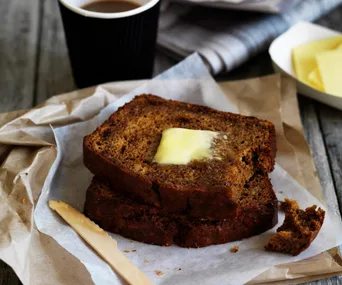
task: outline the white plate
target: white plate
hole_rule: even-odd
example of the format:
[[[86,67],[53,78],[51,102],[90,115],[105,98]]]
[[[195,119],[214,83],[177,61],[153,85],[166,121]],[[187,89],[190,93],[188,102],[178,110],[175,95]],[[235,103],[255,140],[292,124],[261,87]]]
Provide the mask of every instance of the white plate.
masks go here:
[[[341,33],[337,32],[321,26],[306,22],[299,22],[299,23],[290,28],[289,30],[274,40],[269,49],[269,53],[273,62],[273,66],[276,72],[287,74],[296,80],[298,93],[306,96],[331,106],[336,108],[342,110],[342,97],[337,96],[326,93],[313,88],[298,80],[292,67],[292,49],[297,46],[313,41],[336,36],[341,35]]]
[[[292,5],[296,4],[298,0],[285,0],[287,1],[281,0],[174,0],[172,1],[190,3],[202,6],[219,8],[226,9],[240,10],[255,11],[270,13],[278,13],[285,12],[292,7]]]

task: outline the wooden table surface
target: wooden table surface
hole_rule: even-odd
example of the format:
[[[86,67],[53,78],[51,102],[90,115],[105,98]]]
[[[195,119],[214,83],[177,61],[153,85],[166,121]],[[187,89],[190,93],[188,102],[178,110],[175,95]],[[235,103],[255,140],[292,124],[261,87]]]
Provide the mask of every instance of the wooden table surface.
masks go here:
[[[19,109],[27,109],[45,100],[52,95],[70,91],[76,88],[73,82],[59,12],[57,5],[57,0],[0,0],[0,9],[0,112],[4,112]],[[342,112],[309,99],[299,96],[302,120],[305,130],[306,137],[311,147],[320,181],[325,191],[326,198],[331,205],[338,203],[341,211],[342,202]],[[263,75],[272,73],[271,61],[266,52],[252,59],[246,64],[231,73],[219,76],[217,80],[238,79]],[[318,23],[342,32],[342,5],[326,16],[318,20]],[[16,285],[21,283],[10,267],[0,261],[0,285]],[[156,74],[164,70],[176,62],[158,53],[156,63]],[[335,277],[330,279],[317,281],[309,284],[342,284],[342,277]]]

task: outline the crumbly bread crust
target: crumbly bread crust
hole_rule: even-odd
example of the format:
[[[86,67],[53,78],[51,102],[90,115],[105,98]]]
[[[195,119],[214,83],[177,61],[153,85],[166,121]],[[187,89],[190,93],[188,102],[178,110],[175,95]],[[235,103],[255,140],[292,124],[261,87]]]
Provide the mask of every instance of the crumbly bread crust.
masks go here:
[[[235,216],[223,220],[192,218],[186,215],[174,214],[168,214],[165,210],[151,206],[140,204],[124,196],[114,189],[111,189],[110,184],[95,177],[92,182],[87,191],[86,200],[84,210],[85,214],[104,229],[138,241],[152,244],[169,246],[174,243],[183,247],[201,247],[233,241],[259,234],[273,227],[277,222],[277,217],[278,203],[270,182],[268,178],[261,176],[256,176],[249,182],[240,198],[238,207]]]
[[[113,188],[142,203],[161,208],[170,213],[186,213],[194,217],[225,218],[235,215],[239,197],[248,181],[257,173],[269,173],[274,167],[276,148],[275,129],[272,123],[252,117],[217,111],[207,107],[167,100],[151,95],[139,95],[129,103],[120,108],[105,122],[92,133],[84,138],[84,164],[91,172],[100,177],[109,179]],[[163,129],[177,127],[192,129],[217,131],[227,133],[228,140],[226,154],[223,160],[199,161],[194,161],[186,165],[159,165],[153,161]]]
[[[323,224],[325,215],[325,211],[320,208],[316,209],[316,204],[303,210],[299,209],[298,203],[294,200],[286,199],[281,204],[281,209],[286,210],[284,224],[277,229],[277,234],[271,237],[268,243],[265,247],[266,250],[271,251],[287,253],[296,256],[308,248],[319,232]]]

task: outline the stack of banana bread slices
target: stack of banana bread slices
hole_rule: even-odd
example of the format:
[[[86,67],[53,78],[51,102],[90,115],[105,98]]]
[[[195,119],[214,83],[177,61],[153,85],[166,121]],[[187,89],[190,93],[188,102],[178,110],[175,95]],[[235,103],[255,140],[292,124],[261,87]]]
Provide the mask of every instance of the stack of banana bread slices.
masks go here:
[[[174,243],[183,247],[200,247],[233,241],[259,234],[273,227],[277,222],[278,202],[268,175],[273,170],[276,152],[276,140],[275,129],[272,123],[252,117],[217,111],[208,107],[168,100],[152,95],[140,95],[119,109],[106,121],[91,134],[85,137],[83,146],[85,166],[95,175],[87,191],[84,211],[87,216],[106,230],[139,241],[159,245],[170,245]],[[154,159],[160,143],[163,131],[171,128],[179,128],[195,130],[204,130],[224,133],[224,143],[219,145],[220,159],[207,159],[193,160],[185,164],[159,164]]]

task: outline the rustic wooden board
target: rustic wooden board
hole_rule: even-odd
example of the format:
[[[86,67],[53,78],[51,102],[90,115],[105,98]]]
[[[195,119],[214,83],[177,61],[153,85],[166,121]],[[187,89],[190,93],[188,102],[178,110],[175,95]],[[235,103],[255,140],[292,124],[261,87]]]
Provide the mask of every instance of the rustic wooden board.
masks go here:
[[[31,108],[34,100],[36,73],[37,45],[39,34],[39,27],[40,11],[39,0],[12,0],[8,1],[0,1],[0,13],[1,11],[0,23],[0,112]],[[21,283],[11,268],[0,261],[0,284],[16,285]]]
[[[326,201],[329,208],[341,213],[338,201],[342,201],[336,198],[337,194],[335,190],[335,186],[333,177],[335,173],[330,167],[329,160],[327,154],[328,151],[326,147],[326,136],[322,131],[319,117],[317,115],[318,111],[317,110],[321,108],[330,108],[305,97],[299,96],[299,101],[302,121],[304,128],[305,136],[311,148],[319,178],[324,191]],[[307,283],[304,284],[308,285],[323,285],[342,284],[342,281],[340,277],[333,277],[333,278]]]
[[[333,175],[334,184],[337,192],[338,200],[340,204],[340,210],[342,207],[342,143],[342,112],[324,105],[317,107],[317,111],[319,115],[320,123],[322,132],[324,136],[326,146],[330,165]]]
[[[0,112],[9,111],[17,109],[29,108],[32,107],[36,73],[35,70],[37,54],[37,42],[39,31],[39,0],[32,0],[26,1],[18,0],[0,1],[0,13],[1,11],[0,23]]]
[[[76,87],[73,80],[64,34],[63,27],[59,11],[58,2],[57,0],[46,0],[42,2],[42,21],[40,42],[39,47],[38,68],[37,73],[38,77],[37,84],[37,90],[34,104],[35,103],[39,103],[54,95],[74,90]]]
[[[312,133],[310,128],[306,130],[307,135],[310,136],[310,144],[313,151],[316,166],[322,186],[325,188],[325,193],[330,193],[326,198],[329,206],[336,211],[339,207],[341,213],[342,207],[342,144],[340,143],[342,140],[342,112],[326,105],[315,102],[313,107],[311,103],[310,109],[304,102],[302,102],[302,110],[314,109],[318,119],[316,122],[312,123],[319,126],[321,135]],[[323,25],[342,32],[342,4],[340,7],[318,21],[319,24]],[[340,276],[326,280],[316,281],[314,284],[324,285],[327,284],[342,284],[342,280]],[[322,163],[330,166],[330,173],[324,170],[326,166],[322,168],[318,165]],[[332,187],[334,187],[337,199],[333,198]],[[324,145],[325,152],[321,152],[323,149],[322,145]],[[306,116],[303,116],[303,120],[305,120]],[[330,203],[334,200],[333,204]]]
[[[326,147],[333,179],[341,211],[342,209],[342,139],[342,112],[333,108],[317,103],[316,108],[321,128],[323,135],[325,146]],[[323,25],[342,32],[342,4],[339,8],[331,12],[328,16],[321,19],[318,22]]]

